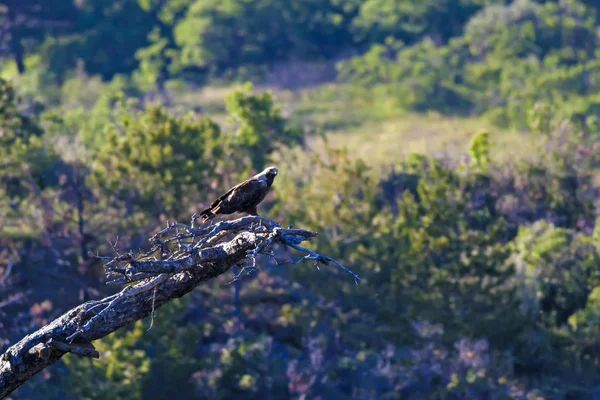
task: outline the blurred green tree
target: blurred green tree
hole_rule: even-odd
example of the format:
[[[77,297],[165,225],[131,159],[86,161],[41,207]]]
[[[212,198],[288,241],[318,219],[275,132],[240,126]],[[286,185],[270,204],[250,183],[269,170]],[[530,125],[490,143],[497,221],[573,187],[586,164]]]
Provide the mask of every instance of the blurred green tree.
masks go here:
[[[271,92],[251,93],[252,85],[248,83],[242,88],[233,91],[226,97],[225,101],[230,121],[234,127],[233,139],[229,151],[237,155],[237,159],[245,163],[236,167],[242,177],[248,173],[249,168],[259,171],[263,170],[267,165],[270,155],[275,151],[283,146],[292,146],[298,143],[303,139],[302,130],[296,127],[291,126],[287,119],[283,117],[278,105],[274,101]],[[246,157],[239,157],[243,154],[248,156],[249,160],[245,161]]]
[[[416,1],[386,0],[367,0],[360,6],[360,13],[354,21],[354,28],[359,38],[367,38],[369,42],[382,43],[386,38],[391,37],[411,43],[426,36],[432,37],[436,42],[445,42],[451,37],[461,34],[464,24],[480,9],[485,5],[492,3],[501,3],[501,1],[489,0],[438,0]]]
[[[137,68],[138,63],[134,55],[138,49],[144,47],[148,44],[148,36],[156,22],[156,16],[143,10],[137,0],[103,0],[95,1],[84,0],[76,2],[78,9],[72,32],[68,35],[48,37],[40,49],[41,63],[60,83],[64,80],[69,72],[76,68],[78,62],[82,63],[86,72],[92,75],[99,75],[106,79],[110,79],[116,74],[123,73],[128,74]],[[70,1],[65,1],[61,3],[70,3]]]
[[[104,356],[100,362],[75,356],[68,355],[63,358],[63,362],[69,368],[69,372],[63,389],[72,396],[93,400],[108,399],[123,399],[142,398],[144,383],[150,371],[151,361],[145,351],[139,348],[139,342],[145,331],[142,324],[139,320],[131,330],[119,332],[109,336],[104,340],[95,342],[95,346]]]
[[[66,33],[73,29],[77,19],[77,9],[73,1],[51,0],[4,0],[0,6],[0,44],[0,58],[8,56],[14,60],[19,73],[25,72],[25,57],[28,52],[35,51],[43,40],[50,35],[58,35]]]
[[[170,218],[176,218],[186,207],[185,196],[192,191],[199,194],[205,199],[216,170],[223,162],[224,147],[219,126],[208,118],[193,115],[177,116],[170,113],[163,107],[158,105],[148,105],[142,110],[136,110],[127,105],[123,110],[118,121],[108,126],[105,140],[101,143],[93,167],[92,182],[103,188],[106,193],[116,193],[134,205],[153,210],[152,215],[157,216],[164,213]]]

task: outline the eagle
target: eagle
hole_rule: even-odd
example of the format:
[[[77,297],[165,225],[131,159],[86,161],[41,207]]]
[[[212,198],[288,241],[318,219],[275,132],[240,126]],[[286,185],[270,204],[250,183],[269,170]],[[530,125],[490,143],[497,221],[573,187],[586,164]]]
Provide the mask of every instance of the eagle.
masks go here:
[[[257,215],[257,206],[266,196],[278,172],[277,168],[273,167],[269,167],[258,174],[238,184],[222,195],[216,200],[206,209],[199,214],[204,223],[219,215],[240,212],[246,213],[250,215]]]

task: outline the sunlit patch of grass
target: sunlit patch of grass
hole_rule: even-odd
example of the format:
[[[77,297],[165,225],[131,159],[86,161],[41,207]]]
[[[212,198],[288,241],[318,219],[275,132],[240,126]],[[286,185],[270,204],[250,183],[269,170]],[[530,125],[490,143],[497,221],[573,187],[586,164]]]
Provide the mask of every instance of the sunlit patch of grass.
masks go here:
[[[259,93],[265,91],[271,91],[276,102],[280,107],[284,115],[291,118],[294,123],[309,124],[325,129],[342,129],[359,125],[374,120],[384,120],[392,116],[401,114],[401,110],[395,105],[393,100],[374,91],[368,91],[347,85],[333,84],[326,84],[316,87],[297,91],[273,89],[267,86],[255,85],[253,91]],[[188,85],[174,83],[169,87],[176,105],[214,115],[225,113],[225,97],[241,85],[213,86],[208,86],[201,88],[195,88]]]
[[[276,93],[276,97],[293,111],[291,115],[293,121],[298,123],[309,124],[325,130],[341,130],[361,125],[373,121],[382,121],[393,116],[401,115],[402,111],[389,96],[382,96],[379,92],[355,88],[349,85],[328,84],[292,93]]]
[[[435,156],[448,156],[455,159],[465,154],[470,140],[475,133],[483,131],[489,132],[492,148],[492,158],[499,162],[514,161],[524,156],[531,150],[533,145],[524,133],[502,130],[493,126],[488,122],[473,118],[460,118],[441,116],[433,114],[427,115],[407,113],[406,114],[381,121],[374,121],[349,129],[328,131],[327,136],[331,145],[335,146],[345,146],[350,153],[365,160],[375,166],[394,163],[411,153],[419,153]]]
[[[279,100],[293,109],[292,118],[295,122],[311,126],[324,133],[333,147],[346,147],[351,155],[362,158],[373,166],[378,167],[396,163],[411,153],[419,153],[435,156],[447,156],[455,159],[465,154],[469,143],[474,134],[483,131],[489,132],[492,148],[492,158],[500,163],[519,160],[535,147],[529,135],[513,130],[503,130],[480,118],[465,118],[445,116],[434,113],[422,114],[406,112],[400,108],[392,97],[380,92],[354,88],[348,85],[330,84],[318,87],[293,93],[278,93]]]
[[[174,84],[169,87],[176,107],[181,107],[212,116],[217,116],[225,113],[225,97],[235,89],[235,86],[209,86],[198,88],[183,84]]]
[[[290,118],[292,123],[304,125],[313,131],[325,134],[333,147],[346,147],[351,155],[362,158],[375,167],[394,164],[413,152],[436,156],[460,157],[466,153],[469,142],[474,134],[484,130],[490,133],[492,148],[492,158],[499,162],[517,161],[533,149],[534,145],[526,134],[512,130],[503,130],[482,119],[443,116],[435,113],[421,114],[407,112],[399,107],[393,97],[376,90],[371,91],[342,84],[326,84],[316,87],[297,91],[283,90],[273,90],[274,98],[284,114]],[[225,119],[226,112],[224,98],[237,87],[232,85],[198,89],[180,88],[174,96],[178,105],[191,109],[197,109],[219,122]],[[254,86],[256,92],[272,89],[262,86]]]

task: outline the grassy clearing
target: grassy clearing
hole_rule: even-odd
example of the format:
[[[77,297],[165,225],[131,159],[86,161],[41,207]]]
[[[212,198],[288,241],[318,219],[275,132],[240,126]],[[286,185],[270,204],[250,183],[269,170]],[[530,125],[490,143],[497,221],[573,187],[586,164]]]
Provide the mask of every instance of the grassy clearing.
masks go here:
[[[464,154],[473,135],[478,132],[485,131],[489,132],[493,150],[493,157],[499,162],[508,162],[515,161],[525,156],[535,147],[529,135],[513,130],[503,130],[482,119],[450,117],[433,113],[427,114],[408,113],[397,107],[391,97],[375,92],[358,91],[348,86],[336,85],[325,85],[320,87],[294,93],[286,92],[275,93],[279,101],[292,109],[291,116],[294,120],[324,133],[333,147],[346,147],[351,155],[362,158],[375,168],[393,164],[413,152],[431,155],[444,155],[456,158]]]
[[[452,158],[458,158],[465,154],[470,141],[473,135],[478,132],[485,131],[489,132],[492,145],[492,157],[499,162],[507,162],[514,161],[526,155],[533,145],[524,134],[514,131],[502,131],[483,120],[407,113],[400,116],[380,121],[369,122],[353,128],[327,132],[328,141],[334,146],[346,146],[349,152],[369,162],[374,166],[379,166],[393,163],[411,153],[419,153],[437,156],[448,156]]]
[[[358,90],[346,85],[329,84],[294,92],[286,90],[272,91],[284,114],[295,123],[301,124],[311,131],[325,134],[330,144],[336,147],[346,147],[350,154],[363,159],[376,168],[392,164],[414,152],[430,155],[446,155],[456,158],[465,154],[471,137],[476,133],[484,130],[490,133],[494,158],[501,162],[513,161],[526,155],[535,146],[527,135],[516,131],[502,130],[482,119],[450,117],[431,113],[427,114],[407,113],[395,105],[393,99],[381,93]],[[198,90],[183,90],[175,96],[179,105],[191,109],[197,107],[217,120],[221,120],[225,114],[224,97],[236,87],[211,87]],[[269,90],[265,87],[255,87],[256,91]]]

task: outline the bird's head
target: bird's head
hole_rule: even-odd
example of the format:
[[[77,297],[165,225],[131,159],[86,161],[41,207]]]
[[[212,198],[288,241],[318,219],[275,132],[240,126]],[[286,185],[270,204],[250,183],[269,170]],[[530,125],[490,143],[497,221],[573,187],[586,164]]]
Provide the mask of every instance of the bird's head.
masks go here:
[[[269,167],[264,170],[265,175],[269,177],[274,178],[278,173],[278,169],[275,167]]]
[[[273,182],[275,177],[278,173],[278,169],[274,167],[268,167],[259,174],[260,175],[264,176],[267,181],[269,185]]]

